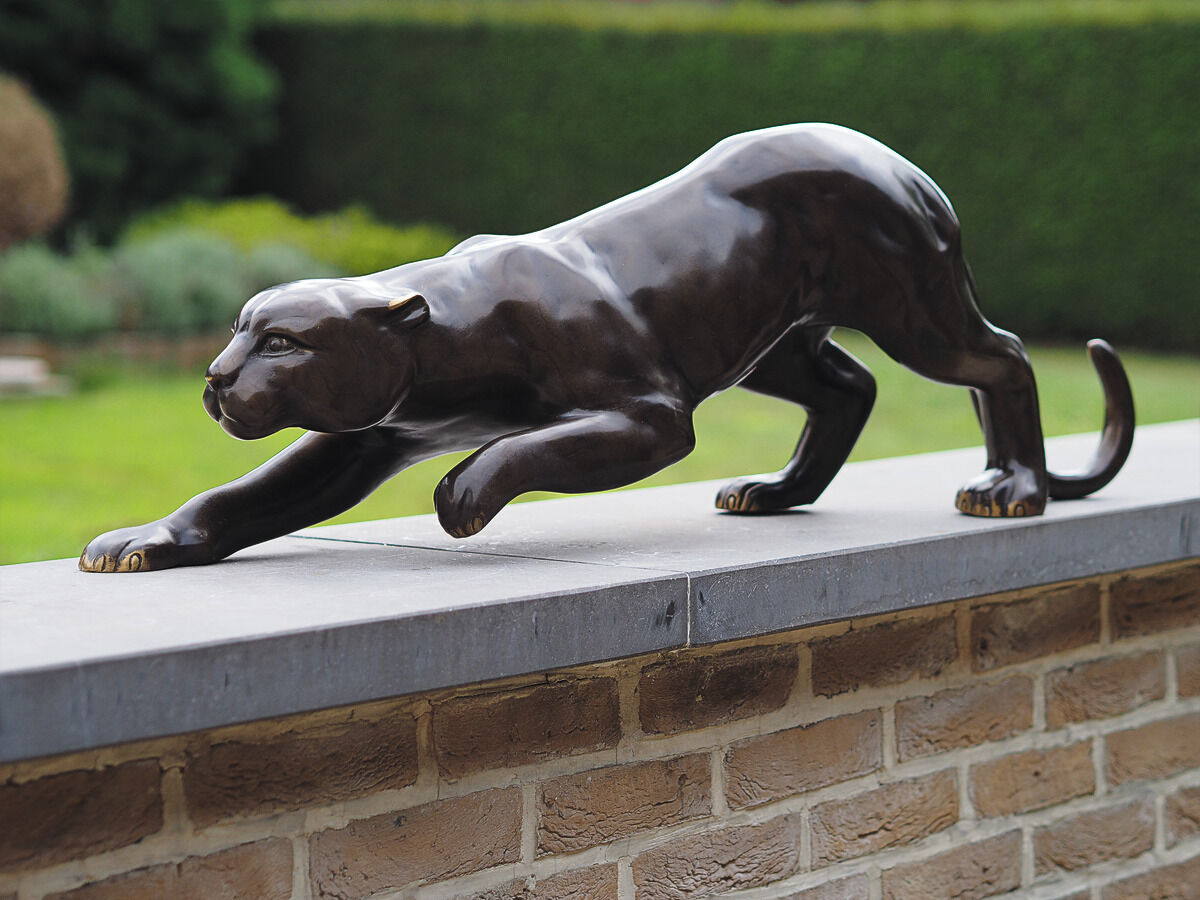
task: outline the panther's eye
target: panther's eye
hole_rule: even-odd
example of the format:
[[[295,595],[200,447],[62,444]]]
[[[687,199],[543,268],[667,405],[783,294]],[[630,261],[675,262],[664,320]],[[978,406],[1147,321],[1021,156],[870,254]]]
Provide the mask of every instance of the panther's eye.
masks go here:
[[[284,336],[276,334],[272,334],[266,336],[261,346],[262,351],[271,354],[282,354],[294,350],[296,346],[294,342]]]

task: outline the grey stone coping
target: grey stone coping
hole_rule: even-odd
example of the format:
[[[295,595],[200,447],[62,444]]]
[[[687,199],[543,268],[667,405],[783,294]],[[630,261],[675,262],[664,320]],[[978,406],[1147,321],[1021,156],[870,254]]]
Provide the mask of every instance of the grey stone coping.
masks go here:
[[[742,518],[713,509],[716,481],[511,505],[476,539],[453,541],[431,515],[312,529],[244,551],[213,567],[118,576],[79,573],[74,559],[0,567],[0,761],[16,760],[684,646],[715,642],[1200,556],[1200,419],[1139,428],[1130,462],[1112,484],[1090,499],[1052,503],[1044,517],[1002,520],[969,518],[953,510],[955,488],[983,466],[983,450],[968,449],[847,465],[820,501],[806,511]],[[1096,445],[1095,434],[1049,440],[1051,467],[1066,469],[1085,461]]]

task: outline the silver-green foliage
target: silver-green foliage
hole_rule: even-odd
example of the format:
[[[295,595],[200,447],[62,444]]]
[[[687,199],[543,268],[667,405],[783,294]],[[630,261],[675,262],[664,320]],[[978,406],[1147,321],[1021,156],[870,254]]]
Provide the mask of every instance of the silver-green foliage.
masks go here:
[[[65,264],[63,258],[41,244],[24,244],[0,254],[0,334],[34,334],[63,339],[80,338],[115,328],[118,320],[118,310],[104,283],[107,266],[90,251],[83,252],[74,260]]]
[[[126,242],[110,252],[85,245],[63,255],[37,243],[19,246],[0,255],[0,334],[34,334],[55,339],[80,339],[119,329],[178,335],[210,331],[227,325],[251,295],[274,284],[304,278],[339,274],[335,269],[290,246],[265,245],[243,252],[223,237],[191,229],[172,229],[143,240]]]

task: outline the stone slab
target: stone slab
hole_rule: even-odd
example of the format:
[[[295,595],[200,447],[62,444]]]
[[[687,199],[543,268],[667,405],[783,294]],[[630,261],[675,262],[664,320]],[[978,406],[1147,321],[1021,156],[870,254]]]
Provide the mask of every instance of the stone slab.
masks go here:
[[[687,578],[648,570],[351,543],[284,538],[242,552],[216,566],[110,577],[78,572],[73,560],[0,567],[0,761],[51,754],[653,651],[686,643]]]
[[[983,466],[983,452],[973,449],[854,464],[846,467],[820,501],[807,511],[760,517],[735,517],[712,509],[717,481],[511,505],[480,536],[459,542],[443,534],[432,515],[320,528],[246,550],[217,566],[121,576],[79,574],[73,560],[0,567],[0,761],[50,754],[699,643],[714,642],[1200,555],[1200,420],[1139,428],[1131,460],[1113,483],[1091,499],[1051,504],[1045,517],[994,521],[963,516],[952,507],[955,488]],[[1068,468],[1088,458],[1097,436],[1080,435],[1048,441],[1052,465]]]
[[[707,643],[913,607],[1200,555],[1200,419],[1139,428],[1129,462],[1105,490],[1082,500],[1050,503],[1044,516],[1028,519],[988,519],[963,516],[952,507],[956,488],[985,466],[983,449],[958,450],[850,464],[813,507],[767,516],[745,517],[715,511],[711,504],[721,482],[696,483],[508,506],[480,536],[459,542],[443,533],[433,515],[301,531],[302,537],[367,541],[396,546],[436,548],[459,553],[490,553],[686,573],[691,581],[689,641]],[[1047,445],[1052,470],[1079,468],[1096,448],[1096,434],[1052,438]]]

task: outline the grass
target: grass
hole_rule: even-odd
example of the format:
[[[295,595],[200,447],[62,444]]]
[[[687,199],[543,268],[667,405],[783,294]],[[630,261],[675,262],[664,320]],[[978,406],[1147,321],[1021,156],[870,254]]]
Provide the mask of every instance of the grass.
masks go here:
[[[271,11],[278,20],[326,21],[400,20],[445,25],[488,24],[515,26],[555,26],[592,29],[615,29],[642,33],[716,31],[751,34],[786,32],[813,33],[865,29],[892,31],[964,28],[991,30],[1045,24],[1123,26],[1166,21],[1196,21],[1200,16],[1200,5],[1194,0],[1008,0],[877,0],[873,2],[819,2],[791,5],[750,0],[728,3],[701,3],[670,0],[648,4],[613,3],[606,0],[399,0],[276,0]]]
[[[0,400],[0,564],[77,555],[88,540],[105,530],[162,517],[192,495],[245,473],[295,438],[295,431],[248,444],[230,439],[202,412],[200,375],[128,373],[84,381],[85,389],[69,397]],[[840,340],[871,367],[879,382],[879,401],[851,459],[865,459],[982,444],[966,391],[928,382],[900,368],[859,335],[845,334]],[[696,413],[698,446],[690,457],[641,484],[691,481],[773,470],[787,460],[804,420],[799,408],[736,389],[706,402]],[[1101,391],[1082,348],[1035,347],[1030,350],[1041,387],[1042,415],[1048,435],[1097,430],[1102,418]],[[1140,424],[1200,415],[1200,359],[1129,353],[1123,356],[1133,386]],[[430,512],[434,485],[457,459],[446,457],[409,469],[337,521],[356,521]]]

